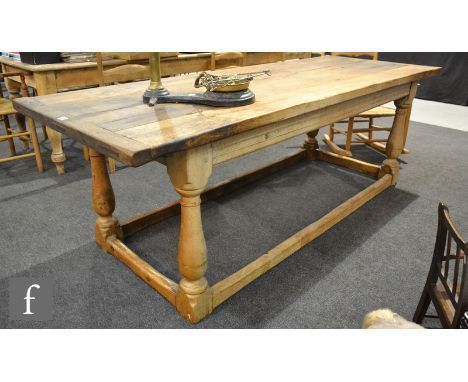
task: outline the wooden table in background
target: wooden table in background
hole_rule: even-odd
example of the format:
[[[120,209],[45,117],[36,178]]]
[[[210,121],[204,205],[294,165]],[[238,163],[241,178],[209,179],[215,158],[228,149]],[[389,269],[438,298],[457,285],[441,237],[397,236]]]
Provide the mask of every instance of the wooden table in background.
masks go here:
[[[176,307],[179,313],[192,323],[200,321],[216,307],[258,277],[301,248],[397,181],[399,173],[398,157],[403,149],[405,126],[419,80],[439,73],[440,68],[327,56],[317,58],[263,65],[254,70],[271,69],[272,77],[259,77],[250,85],[258,100],[254,104],[236,108],[219,108],[182,104],[161,104],[151,108],[141,103],[141,95],[145,88],[144,83],[132,83],[41,97],[14,100],[17,110],[91,147],[92,194],[94,208],[98,215],[96,222],[96,242],[102,249],[115,256]],[[293,235],[237,272],[210,287],[205,277],[208,260],[202,224],[200,203],[236,189],[263,176],[301,160],[316,160],[329,162],[363,172],[376,178],[375,182],[315,222]],[[390,101],[394,101],[397,108],[383,163],[377,165],[324,152],[318,148],[316,137],[319,128]],[[106,166],[105,156],[110,156],[130,166],[139,166],[151,161],[157,161],[166,166],[171,181],[181,200],[121,223],[113,214],[115,206],[114,195]],[[124,238],[178,213],[181,217],[178,253],[180,281],[176,282],[161,274],[124,244]],[[275,163],[206,189],[213,166],[302,134],[308,134],[303,150]],[[192,88],[194,75],[167,79],[164,84],[170,91],[182,92]]]
[[[74,89],[98,85],[98,76],[95,62],[73,63],[63,63],[36,65],[26,64],[9,57],[0,57],[3,72],[20,71],[25,72],[27,85],[35,89],[38,95],[46,95]],[[196,54],[181,54],[171,57],[162,57],[161,62],[161,72],[163,76],[167,76],[184,73],[190,73],[211,70],[211,53],[198,53]],[[276,61],[307,57],[307,53],[297,52],[253,52],[246,54],[246,65],[253,65]],[[51,129],[46,129],[52,146],[52,153],[51,158],[55,165],[59,174],[64,173],[65,154],[63,153],[61,134]],[[6,84],[13,99],[20,95],[20,83],[19,78],[8,78]],[[126,62],[126,60],[119,59],[105,61],[104,66],[114,67]],[[223,66],[229,66],[231,62],[225,61]],[[148,61],[131,61],[137,63],[144,63]]]

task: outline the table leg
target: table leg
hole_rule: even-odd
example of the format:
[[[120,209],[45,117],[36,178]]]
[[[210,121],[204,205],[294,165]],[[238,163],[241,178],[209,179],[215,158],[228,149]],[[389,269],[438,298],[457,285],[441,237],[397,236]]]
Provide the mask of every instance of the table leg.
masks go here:
[[[42,124],[41,123],[41,127],[43,132],[44,140],[48,140],[48,137],[46,125]]]
[[[200,206],[201,201],[200,196],[206,185],[212,170],[212,155],[210,146],[204,146],[182,152],[174,153],[167,158],[167,170],[173,185],[180,196],[181,216],[178,255],[179,272],[182,276],[176,296],[176,307],[180,314],[192,323],[198,322],[209,314],[213,310],[212,291],[204,275],[207,268],[207,251],[202,224]]]
[[[46,129],[48,138],[51,143],[52,149],[51,161],[55,164],[58,175],[65,173],[64,164],[66,158],[62,146],[62,135],[58,132],[47,127]],[[55,72],[34,72],[34,80],[36,87],[37,95],[44,95],[57,93],[57,88],[55,76]]]
[[[406,147],[406,143],[407,137],[410,121],[411,112],[412,108],[412,101],[409,109],[409,113],[408,111],[407,116],[405,127],[404,140],[404,144]],[[419,83],[413,83],[412,86],[415,87],[414,92],[415,96],[416,95],[418,87],[419,87]],[[406,148],[405,147],[403,153],[409,154],[409,150]]]
[[[115,198],[107,169],[105,156],[90,148],[90,153],[92,180],[92,192],[93,206],[97,214],[99,215],[96,221],[95,232],[95,238],[98,245],[103,249],[107,251],[109,248],[109,244],[106,239],[113,235],[122,240],[123,236],[118,219],[112,215],[115,208]]]
[[[64,174],[65,172],[64,166],[65,156],[63,152],[62,141],[62,137],[60,133],[46,126],[47,135],[52,147],[52,151],[51,158],[52,162],[55,164],[57,173],[60,174]]]
[[[395,116],[386,147],[386,152],[387,159],[383,161],[379,174],[379,178],[386,174],[392,174],[392,185],[395,185],[398,179],[399,171],[399,164],[397,159],[402,152],[403,151],[406,138],[407,129],[407,125],[410,116],[412,103],[417,89],[417,83],[412,83],[411,85],[409,94],[402,98],[394,101],[396,108]]]
[[[305,142],[303,146],[306,151],[306,158],[309,160],[316,160],[317,158],[318,153],[317,151],[319,147],[318,144],[317,139],[316,137],[319,131],[319,129],[317,129],[307,133],[308,138]],[[330,131],[332,131],[332,128],[330,128]]]

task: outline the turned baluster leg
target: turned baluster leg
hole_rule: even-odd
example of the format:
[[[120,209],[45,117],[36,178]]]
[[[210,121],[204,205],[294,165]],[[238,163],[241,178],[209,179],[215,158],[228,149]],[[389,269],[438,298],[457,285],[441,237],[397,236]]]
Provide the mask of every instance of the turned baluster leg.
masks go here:
[[[66,157],[63,151],[62,142],[62,134],[46,126],[46,134],[50,143],[52,147],[51,161],[55,164],[57,173],[60,174],[64,174],[65,170],[64,164]],[[40,96],[44,95],[57,93],[58,89],[56,73],[52,71],[40,71],[38,72],[34,72],[34,79],[36,91],[36,94]]]
[[[92,176],[92,192],[93,206],[96,212],[100,216],[96,219],[95,232],[96,243],[104,250],[108,250],[107,238],[114,235],[121,240],[123,237],[122,231],[117,218],[112,215],[115,208],[115,199],[111,183],[109,177],[106,164],[106,157],[92,149],[90,149],[91,170]]]
[[[60,174],[64,174],[65,172],[64,166],[65,156],[63,152],[62,142],[62,138],[61,133],[47,127],[46,128],[48,138],[51,144],[52,148],[51,160],[55,164],[57,173]]]
[[[202,224],[200,206],[200,195],[205,187],[212,170],[212,156],[210,147],[203,146],[198,148],[172,154],[167,159],[167,169],[173,185],[180,196],[181,216],[178,255],[179,272],[182,276],[176,297],[176,307],[180,314],[192,323],[196,323],[212,312],[212,292],[204,275],[207,268],[207,251]]]
[[[386,174],[391,174],[393,178],[392,181],[393,186],[397,182],[399,173],[399,164],[397,159],[402,152],[403,151],[406,137],[407,123],[409,120],[411,110],[412,102],[416,93],[417,87],[417,83],[412,83],[409,94],[402,98],[394,101],[396,108],[395,116],[386,146],[385,152],[387,157],[387,159],[383,161],[379,174],[379,178]]]
[[[319,131],[318,129],[312,131],[307,133],[308,138],[305,142],[303,146],[306,151],[307,159],[310,160],[316,160],[317,158],[317,151],[319,147],[318,144],[317,139],[316,137]],[[332,131],[332,125],[330,125],[330,131]]]

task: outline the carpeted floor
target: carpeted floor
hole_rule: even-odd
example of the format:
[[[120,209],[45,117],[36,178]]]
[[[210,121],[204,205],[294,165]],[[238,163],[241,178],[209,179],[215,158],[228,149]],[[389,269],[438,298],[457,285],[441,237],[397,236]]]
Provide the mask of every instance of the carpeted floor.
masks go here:
[[[33,158],[0,165],[0,328],[44,327],[58,328],[359,328],[365,312],[387,306],[410,320],[417,304],[428,269],[435,237],[437,203],[442,200],[451,208],[451,212],[462,233],[468,235],[468,133],[412,122],[408,141],[412,154],[403,157],[401,177],[397,187],[387,190],[346,219],[217,308],[212,315],[196,326],[189,325],[176,312],[173,307],[113,257],[102,252],[95,244],[93,238],[94,212],[91,208],[89,166],[83,159],[80,145],[69,139],[63,141],[67,158],[65,175],[57,176],[50,160],[50,146],[40,138],[46,170],[41,176],[37,173]],[[208,281],[212,284],[238,269],[370,184],[372,180],[364,176],[322,163],[311,162],[297,165],[202,207],[203,222],[209,255]],[[155,163],[134,169],[120,166],[112,178],[117,201],[116,214],[121,220],[164,204],[176,198],[164,167]],[[54,281],[54,315],[51,321],[31,323],[8,320],[8,287],[10,277],[40,276]],[[173,218],[138,234],[128,241],[130,247],[168,276],[178,280],[176,257],[179,218]],[[209,183],[214,183],[269,162],[294,151],[303,143],[303,136],[216,168]],[[367,148],[356,148],[358,157],[381,162],[384,157]],[[6,143],[0,145],[0,156],[6,155]]]

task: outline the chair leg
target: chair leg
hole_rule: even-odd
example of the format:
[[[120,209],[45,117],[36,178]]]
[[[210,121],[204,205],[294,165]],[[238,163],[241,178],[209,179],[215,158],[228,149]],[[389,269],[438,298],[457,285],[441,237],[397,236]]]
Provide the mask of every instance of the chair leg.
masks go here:
[[[22,133],[26,132],[25,120],[23,115],[16,113],[14,116],[18,126],[19,131]],[[25,151],[29,151],[30,147],[29,145],[30,139],[29,137],[25,136],[19,138],[22,141],[23,147]]]
[[[329,138],[331,142],[334,142],[334,123],[332,123],[331,125],[330,123],[329,130]]]
[[[431,299],[426,287],[425,286],[417,307],[413,317],[413,322],[420,324],[421,324],[428,309]]]
[[[353,132],[354,121],[354,117],[350,117],[348,121],[348,127],[346,137],[345,150],[351,152],[351,144]]]
[[[47,125],[41,124],[42,132],[43,130],[44,139],[47,140],[48,140],[48,136],[46,126]]]
[[[328,147],[331,152],[342,156],[352,157],[352,154],[350,150],[345,150],[340,147],[333,141],[334,139],[334,135],[335,131],[334,127],[334,123],[331,123],[329,127],[329,136],[328,134],[324,134],[323,139],[323,141]]]
[[[42,173],[43,171],[43,165],[42,160],[39,143],[38,140],[36,128],[34,120],[32,118],[28,118],[28,125],[31,139],[33,146],[35,157],[37,167],[39,172]]]
[[[373,137],[373,130],[372,132],[373,124],[373,117],[370,117],[369,119],[369,123],[368,125],[369,129],[368,134],[368,138],[370,141]]]
[[[89,147],[85,145],[84,147],[83,145],[83,151],[84,159],[87,161],[91,160],[90,159],[89,151]]]
[[[115,160],[112,158],[108,158],[109,168],[110,173],[115,173],[116,169]]]
[[[12,134],[12,133],[8,117],[8,115],[7,115],[2,116],[2,117],[5,127],[6,135],[8,135]],[[11,156],[15,156],[16,154],[16,150],[13,138],[8,138],[8,143]]]
[[[47,129],[45,124],[41,124],[41,127],[43,132],[44,140],[48,140],[48,138]],[[37,96],[38,94],[37,95],[37,90],[33,88],[33,96]]]

